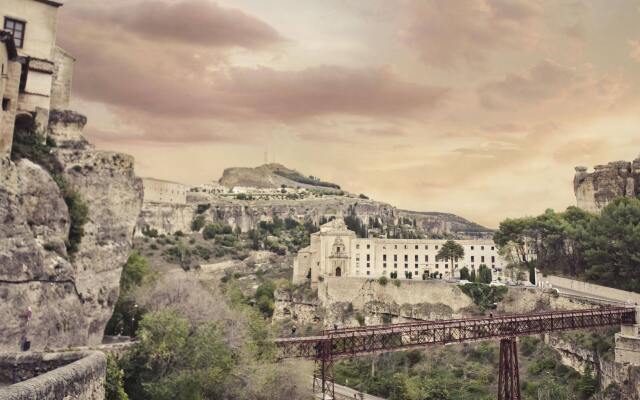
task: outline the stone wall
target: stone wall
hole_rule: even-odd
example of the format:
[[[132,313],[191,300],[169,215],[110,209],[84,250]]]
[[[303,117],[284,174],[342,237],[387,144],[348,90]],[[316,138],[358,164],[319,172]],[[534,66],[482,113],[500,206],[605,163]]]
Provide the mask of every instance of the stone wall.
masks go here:
[[[55,47],[54,52],[54,65],[53,82],[51,90],[51,109],[67,109],[69,106],[74,68],[75,60],[69,53],[59,47]]]
[[[640,305],[640,293],[635,293],[612,288],[585,282],[551,275],[547,275],[541,279],[543,283],[547,283],[554,287],[567,289],[578,292],[583,293],[586,297],[591,296],[595,296],[617,301],[624,303],[636,304]]]
[[[617,197],[635,197],[640,195],[640,157],[632,162],[618,161],[602,165],[595,166],[593,172],[589,173],[586,167],[575,167],[574,190],[578,207],[591,212],[599,212],[603,208],[611,201]]]
[[[144,203],[165,203],[169,204],[182,205],[186,204],[187,193],[189,189],[189,186],[180,183],[150,178],[143,178],[144,194]]]
[[[6,354],[0,355],[0,382],[7,383],[15,378],[26,379],[20,382],[0,389],[0,400],[61,400],[103,400],[105,395],[104,387],[106,374],[106,356],[101,352],[68,352],[64,353],[34,353]]]
[[[2,64],[2,74],[0,74],[0,100],[2,100],[2,105],[0,108],[0,157],[9,156],[11,152],[15,120],[18,104],[18,97],[21,69],[21,65],[17,62],[10,59],[8,50],[4,43],[0,39],[0,64]],[[12,40],[10,37],[4,40]]]

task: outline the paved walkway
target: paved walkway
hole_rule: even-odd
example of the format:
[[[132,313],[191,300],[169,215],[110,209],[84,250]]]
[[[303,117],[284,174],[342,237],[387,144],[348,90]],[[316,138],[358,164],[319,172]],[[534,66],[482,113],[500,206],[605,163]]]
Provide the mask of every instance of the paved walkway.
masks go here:
[[[348,387],[336,384],[334,385],[335,395],[335,400],[387,400],[380,397],[362,393]],[[322,393],[318,393],[314,395],[316,399],[322,399]],[[330,397],[326,397],[325,400],[331,400]]]

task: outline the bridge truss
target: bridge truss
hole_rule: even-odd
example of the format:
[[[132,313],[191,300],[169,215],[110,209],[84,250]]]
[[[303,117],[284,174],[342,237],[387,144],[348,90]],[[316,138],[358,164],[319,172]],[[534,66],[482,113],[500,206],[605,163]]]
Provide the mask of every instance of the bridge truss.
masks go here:
[[[636,323],[636,309],[629,307],[606,307],[582,310],[558,311],[463,319],[411,322],[407,323],[327,330],[318,336],[283,338],[275,340],[281,358],[303,358],[316,361],[316,372],[314,376],[314,389],[322,393],[324,398],[334,398],[332,366],[335,360],[365,355],[407,350],[414,348],[497,339],[501,340],[499,388],[498,400],[520,400],[516,337],[562,331],[583,329],[616,325],[632,325]]]

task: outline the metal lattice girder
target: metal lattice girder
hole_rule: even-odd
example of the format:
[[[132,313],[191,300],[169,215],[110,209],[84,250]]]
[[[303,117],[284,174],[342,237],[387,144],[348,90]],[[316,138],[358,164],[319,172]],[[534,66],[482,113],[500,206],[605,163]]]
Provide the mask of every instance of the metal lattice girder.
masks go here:
[[[521,400],[521,394],[519,380],[519,373],[517,349],[517,342],[515,337],[510,338],[505,338],[500,340],[500,361],[499,368],[498,391],[498,400]]]
[[[609,307],[583,310],[557,311],[478,318],[414,322],[390,325],[384,325],[327,330],[319,336],[277,339],[276,344],[279,350],[280,358],[304,358],[318,360],[328,356],[325,352],[329,350],[331,359],[367,354],[404,350],[408,348],[506,338],[539,334],[558,331],[636,323],[636,313],[634,308],[622,307]]]

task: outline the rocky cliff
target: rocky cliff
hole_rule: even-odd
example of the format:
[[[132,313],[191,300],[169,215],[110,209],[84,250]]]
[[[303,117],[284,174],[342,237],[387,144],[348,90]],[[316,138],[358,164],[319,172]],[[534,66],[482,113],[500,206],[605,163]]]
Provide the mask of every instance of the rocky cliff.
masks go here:
[[[589,173],[586,167],[575,167],[576,173],[574,179],[574,190],[577,202],[577,206],[585,210],[593,212],[598,212],[608,204],[609,202],[617,197],[635,197],[640,196],[640,157],[632,162],[618,161],[602,165],[595,166],[593,172]]]
[[[284,185],[288,187],[296,187],[320,190],[340,190],[339,186],[335,184],[321,181],[320,179],[313,177],[308,177],[294,170],[288,168],[283,165],[275,163],[272,163],[253,168],[234,167],[225,169],[222,176],[218,181],[222,186],[229,187],[233,187],[237,186],[244,187],[267,188],[278,189]]]
[[[300,200],[238,200],[230,198],[217,198],[204,203],[212,205],[203,214],[207,221],[218,221],[227,223],[233,227],[240,227],[244,232],[256,228],[261,221],[271,220],[275,217],[309,221],[319,225],[322,218],[329,218],[354,213],[362,221],[367,223],[371,220],[375,220],[386,226],[399,224],[402,217],[415,221],[415,228],[425,233],[438,235],[451,234],[455,236],[484,236],[491,235],[491,230],[452,214],[440,213],[423,213],[400,210],[388,204],[369,200],[343,196],[326,196],[308,198]],[[146,227],[157,229],[160,233],[189,232],[191,222],[196,214],[197,204],[186,204],[144,203],[138,224],[137,234]]]
[[[54,124],[64,138],[58,147],[50,148],[49,153],[57,166],[55,180],[51,173],[25,158],[14,162],[7,159],[0,160],[0,298],[0,319],[3,328],[0,337],[0,351],[17,351],[24,336],[30,341],[33,350],[95,344],[101,341],[104,329],[118,296],[121,269],[131,250],[134,226],[142,204],[142,183],[134,174],[132,157],[116,153],[94,150],[79,134],[87,119],[71,112],[56,114]],[[64,194],[72,193],[86,205],[86,222],[82,228],[84,233],[71,254],[69,248],[72,217]],[[32,310],[32,319],[28,322],[25,314],[29,306]],[[52,138],[61,137],[50,131]]]

